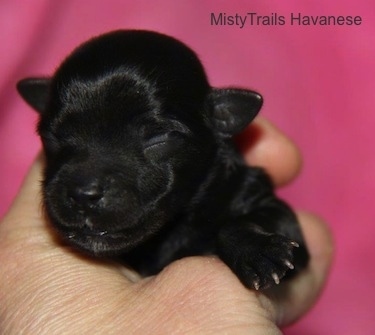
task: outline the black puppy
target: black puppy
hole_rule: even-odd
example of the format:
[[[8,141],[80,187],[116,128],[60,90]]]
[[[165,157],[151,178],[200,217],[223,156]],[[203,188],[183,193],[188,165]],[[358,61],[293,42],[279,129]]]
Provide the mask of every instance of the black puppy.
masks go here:
[[[61,235],[73,245],[86,252],[98,256],[121,257],[143,275],[155,274],[172,261],[186,256],[216,254],[226,263],[247,287],[256,289],[269,287],[294,269],[301,268],[308,262],[308,255],[296,217],[288,206],[274,195],[272,182],[262,169],[247,166],[231,141],[231,137],[245,128],[257,114],[262,104],[262,97],[254,92],[241,89],[217,89],[210,87],[201,64],[194,52],[175,39],[158,33],[143,31],[116,31],[92,39],[75,50],[62,64],[52,78],[29,78],[19,82],[18,89],[23,98],[41,114],[38,129],[47,159],[43,187],[45,208],[53,225]]]

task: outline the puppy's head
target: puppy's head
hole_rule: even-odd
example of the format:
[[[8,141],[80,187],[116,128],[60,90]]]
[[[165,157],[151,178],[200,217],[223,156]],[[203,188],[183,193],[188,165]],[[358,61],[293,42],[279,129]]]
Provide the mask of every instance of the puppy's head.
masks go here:
[[[214,89],[209,86],[202,66],[193,51],[175,39],[157,33],[142,31],[117,31],[92,39],[75,50],[62,64],[52,78],[29,78],[18,82],[18,89],[23,98],[41,114],[38,129],[47,159],[43,187],[45,206],[52,223],[62,235],[74,245],[90,253],[101,255],[122,253],[141,243],[184,212],[200,186],[208,177],[217,161],[217,153],[221,143],[244,128],[257,115],[262,103],[261,97],[254,92],[237,89]]]

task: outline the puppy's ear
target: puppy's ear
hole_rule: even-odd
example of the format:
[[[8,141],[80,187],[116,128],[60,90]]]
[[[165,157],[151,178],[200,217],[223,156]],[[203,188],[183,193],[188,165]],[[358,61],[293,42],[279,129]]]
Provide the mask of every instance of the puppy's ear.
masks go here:
[[[50,79],[48,78],[25,78],[17,83],[17,89],[19,93],[26,102],[39,113],[44,112],[47,104],[49,91]]]
[[[238,133],[244,129],[255,117],[258,113],[262,105],[263,100],[260,94],[249,90],[241,89],[228,88],[226,89],[213,89],[209,96],[209,101],[211,109],[210,121],[213,128],[223,137],[228,137]]]

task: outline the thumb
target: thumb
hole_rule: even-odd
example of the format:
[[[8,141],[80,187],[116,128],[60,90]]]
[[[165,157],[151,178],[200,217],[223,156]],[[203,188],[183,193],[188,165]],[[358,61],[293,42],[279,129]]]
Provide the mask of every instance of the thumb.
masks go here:
[[[41,188],[40,188],[42,180],[42,170],[44,163],[44,156],[41,154],[39,154],[34,161],[27,174],[24,180],[18,193],[6,215],[12,215],[12,213],[17,212],[21,207],[23,214],[29,214],[33,212],[38,213],[41,209]]]
[[[2,234],[8,233],[12,233],[12,238],[22,238],[29,235],[32,231],[38,230],[38,234],[42,232],[48,226],[43,218],[42,196],[41,192],[42,174],[44,163],[44,156],[40,153],[36,158],[29,170],[25,178],[17,195],[8,211],[5,215],[1,223],[0,229]]]

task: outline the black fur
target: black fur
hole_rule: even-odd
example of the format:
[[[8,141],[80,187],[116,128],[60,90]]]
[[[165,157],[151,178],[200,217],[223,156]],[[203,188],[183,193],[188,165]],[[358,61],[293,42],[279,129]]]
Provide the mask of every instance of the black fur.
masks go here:
[[[172,261],[186,256],[216,254],[234,271],[242,282],[249,288],[267,288],[293,270],[307,265],[308,255],[296,217],[288,206],[274,195],[272,182],[262,169],[247,166],[233,144],[231,137],[245,128],[257,114],[262,104],[262,97],[254,92],[241,89],[217,89],[210,87],[201,64],[192,50],[173,38],[153,32],[141,31],[116,31],[92,39],[75,50],[61,65],[52,78],[29,78],[18,82],[18,90],[25,100],[40,113],[38,131],[42,139],[47,160],[43,188],[45,207],[53,225],[62,236],[73,245],[90,254],[108,257],[121,257],[143,275],[155,274]]]

